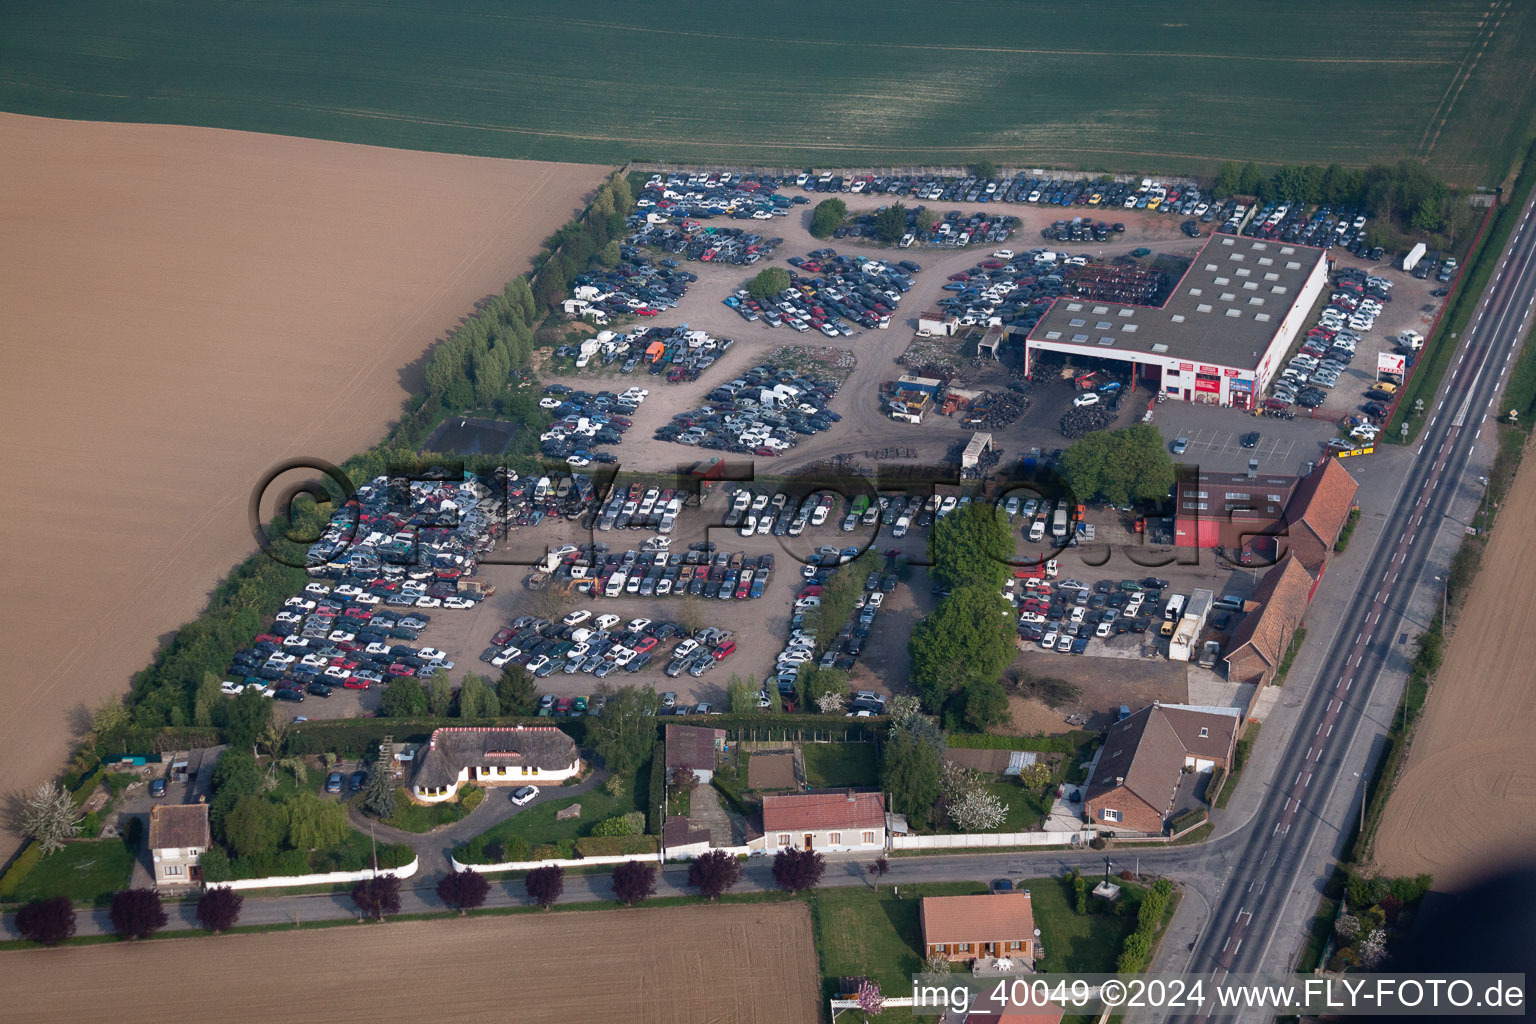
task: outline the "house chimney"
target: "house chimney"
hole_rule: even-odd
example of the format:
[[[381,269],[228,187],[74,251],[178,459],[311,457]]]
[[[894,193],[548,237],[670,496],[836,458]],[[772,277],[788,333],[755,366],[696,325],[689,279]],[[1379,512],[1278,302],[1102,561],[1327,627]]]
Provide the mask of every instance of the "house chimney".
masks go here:
[[[1123,785],[1125,780],[1124,776],[1116,776],[1116,785]]]
[[[850,788],[847,792],[847,801],[851,803],[856,802],[855,797],[854,791]]]

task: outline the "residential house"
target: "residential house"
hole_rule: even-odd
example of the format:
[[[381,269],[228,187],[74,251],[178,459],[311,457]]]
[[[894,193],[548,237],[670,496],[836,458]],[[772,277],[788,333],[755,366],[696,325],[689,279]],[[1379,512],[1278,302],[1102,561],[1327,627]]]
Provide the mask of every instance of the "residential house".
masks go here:
[[[926,956],[940,955],[952,962],[967,962],[981,958],[1007,958],[1022,961],[1032,969],[1037,954],[1031,896],[1029,890],[1003,890],[980,895],[924,897],[919,910]]]
[[[1202,804],[1196,790],[1202,775],[1217,767],[1229,767],[1242,715],[1239,709],[1153,703],[1112,726],[1101,749],[1086,788],[1085,808],[1093,828],[1161,834],[1167,821]]]
[[[207,803],[188,804],[158,804],[151,808],[148,843],[151,852],[154,882],[157,887],[170,887],[201,884],[200,857],[212,845]]]
[[[413,797],[424,802],[442,802],[456,797],[458,786],[466,781],[486,785],[556,784],[574,776],[580,771],[579,753],[570,736],[555,727],[446,727],[435,730],[425,748],[417,751],[414,762],[416,767],[411,789]]]
[[[698,784],[710,784],[716,765],[717,752],[724,748],[725,730],[667,724],[664,731],[666,772],[669,781],[677,768],[690,770]]]
[[[844,790],[765,796],[762,801],[763,834],[749,841],[749,845],[769,852],[786,847],[823,852],[877,852],[885,849],[886,823],[883,793]]]
[[[1235,630],[1225,658],[1228,682],[1253,683],[1261,687],[1271,680],[1306,612],[1315,583],[1300,559],[1288,554],[1280,563],[1270,568],[1261,581],[1254,596],[1259,608],[1245,615]]]

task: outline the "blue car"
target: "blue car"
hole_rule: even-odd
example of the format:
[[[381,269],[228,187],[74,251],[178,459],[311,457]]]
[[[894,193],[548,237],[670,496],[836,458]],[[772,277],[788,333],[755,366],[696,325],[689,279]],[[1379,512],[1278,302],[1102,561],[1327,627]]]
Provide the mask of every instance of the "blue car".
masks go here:
[[[1071,654],[1078,655],[1085,653],[1088,642],[1087,636],[1078,636],[1073,641],[1071,649]]]

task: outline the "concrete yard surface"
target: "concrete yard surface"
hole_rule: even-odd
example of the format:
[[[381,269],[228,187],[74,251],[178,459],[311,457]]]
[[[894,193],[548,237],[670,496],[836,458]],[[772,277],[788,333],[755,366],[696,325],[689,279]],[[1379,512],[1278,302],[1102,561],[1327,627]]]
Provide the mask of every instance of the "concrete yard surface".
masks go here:
[[[288,1019],[370,1023],[414,1013],[445,1021],[496,1020],[556,1024],[583,1020],[670,1024],[814,1024],[819,1018],[820,987],[808,908],[799,902],[481,917],[385,923],[364,937],[325,929],[230,935],[194,943],[176,939],[9,953],[0,976],[0,1001],[7,1019],[49,1024],[108,1018],[120,1024],[157,1024],[168,1019],[216,1019],[227,1024],[259,1024]]]

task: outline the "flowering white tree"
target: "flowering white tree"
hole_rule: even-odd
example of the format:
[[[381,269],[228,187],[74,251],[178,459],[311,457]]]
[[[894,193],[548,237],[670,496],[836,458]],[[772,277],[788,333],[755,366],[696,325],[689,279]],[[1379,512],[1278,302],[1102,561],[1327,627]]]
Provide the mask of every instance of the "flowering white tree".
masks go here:
[[[817,702],[818,709],[824,714],[834,714],[844,712],[845,702],[843,694],[834,692],[830,692],[822,695]]]
[[[950,816],[957,826],[967,831],[994,829],[1003,823],[1008,813],[1008,805],[994,794],[984,789],[976,789],[965,793],[959,800],[948,802]]]
[[[1347,913],[1339,915],[1335,923],[1335,934],[1345,943],[1352,942],[1360,933],[1360,920],[1356,917]]]
[[[886,711],[894,728],[904,725],[913,716],[921,713],[921,707],[919,699],[912,695],[897,695],[890,698],[887,704]]]
[[[46,855],[63,848],[66,840],[78,834],[82,816],[78,815],[70,795],[55,783],[48,782],[27,793],[23,800],[19,821],[22,831],[37,843],[41,852]]]
[[[1360,966],[1368,970],[1372,970],[1379,966],[1386,957],[1386,936],[1383,929],[1378,928],[1370,931],[1360,943],[1358,947],[1359,960]]]

